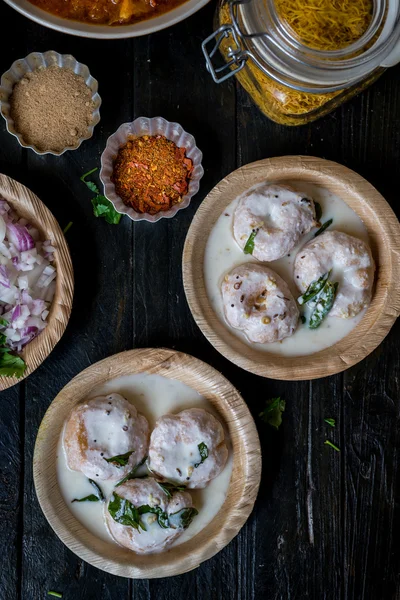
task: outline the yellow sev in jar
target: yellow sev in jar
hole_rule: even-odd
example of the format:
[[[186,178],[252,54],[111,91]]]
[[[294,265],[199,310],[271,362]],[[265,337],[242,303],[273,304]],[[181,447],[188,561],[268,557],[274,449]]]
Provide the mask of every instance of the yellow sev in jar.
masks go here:
[[[339,50],[354,42],[362,36],[368,28],[372,15],[372,0],[275,0],[275,6],[280,19],[303,44],[319,50]],[[345,100],[369,85],[378,75],[371,76],[356,89],[352,88],[321,94],[316,94],[298,91],[278,83],[261,71],[250,58],[243,69],[235,76],[264,114],[277,123],[287,125],[301,125],[314,120],[328,113]],[[231,23],[229,4],[225,2],[220,8],[219,15],[220,25]],[[226,59],[230,42],[225,37],[220,47],[222,53]]]

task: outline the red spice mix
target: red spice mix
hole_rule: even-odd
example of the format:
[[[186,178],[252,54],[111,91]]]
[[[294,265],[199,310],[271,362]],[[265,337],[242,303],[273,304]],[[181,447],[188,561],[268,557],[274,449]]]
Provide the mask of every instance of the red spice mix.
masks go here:
[[[156,135],[129,139],[119,150],[115,160],[111,180],[114,184],[116,192],[126,205],[130,205],[135,211],[153,215],[161,211],[167,211],[175,204],[181,202],[188,189],[190,179],[193,169],[193,161],[186,157],[186,148],[180,148],[164,136]]]

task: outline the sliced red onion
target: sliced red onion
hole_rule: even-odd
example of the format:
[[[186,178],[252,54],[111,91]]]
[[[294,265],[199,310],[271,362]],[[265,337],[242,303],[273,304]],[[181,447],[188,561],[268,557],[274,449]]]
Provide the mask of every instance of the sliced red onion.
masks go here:
[[[4,265],[0,265],[0,285],[8,289],[10,289],[10,285],[11,286],[9,277],[8,272],[5,266]]]
[[[7,236],[9,240],[20,252],[29,250],[33,248],[35,244],[33,238],[29,233],[26,227],[17,223],[7,223]]]
[[[6,336],[6,345],[13,350],[19,351],[46,327],[50,304],[54,298],[56,270],[51,264],[55,250],[50,241],[40,242],[38,230],[24,218],[20,219],[4,199],[0,197],[0,316],[9,324],[5,327],[0,325],[1,332]]]

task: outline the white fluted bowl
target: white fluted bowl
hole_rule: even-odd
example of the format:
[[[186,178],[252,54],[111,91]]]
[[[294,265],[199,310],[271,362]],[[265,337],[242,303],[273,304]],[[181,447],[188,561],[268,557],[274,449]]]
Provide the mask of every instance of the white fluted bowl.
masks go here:
[[[197,148],[195,138],[186,132],[178,123],[170,122],[161,117],[148,118],[139,116],[134,122],[122,124],[114,134],[109,137],[101,157],[101,165],[100,178],[104,186],[104,194],[114,206],[117,212],[128,215],[134,222],[143,220],[154,223],[163,218],[171,218],[180,210],[189,206],[192,197],[198,192],[201,179],[204,173],[202,165],[202,152]],[[193,170],[189,184],[188,191],[181,202],[174,205],[167,211],[161,211],[154,215],[136,212],[132,207],[125,205],[121,198],[116,193],[114,184],[111,180],[113,165],[119,149],[132,137],[140,137],[144,135],[162,135],[173,142],[179,147],[184,147],[186,151],[186,156],[193,161]]]
[[[76,150],[86,140],[91,138],[93,134],[94,128],[100,120],[100,111],[101,99],[98,93],[98,81],[92,77],[87,66],[78,62],[73,56],[69,54],[63,55],[51,50],[43,53],[35,52],[29,54],[26,58],[16,60],[11,66],[9,70],[2,75],[0,83],[0,111],[6,122],[8,132],[18,139],[21,146],[32,150],[38,155],[50,154],[58,156],[69,150]],[[48,67],[54,65],[70,69],[78,75],[82,76],[92,93],[91,97],[94,104],[91,123],[88,127],[88,135],[80,138],[76,146],[72,147],[66,147],[61,152],[56,152],[51,150],[43,151],[31,144],[25,142],[22,134],[15,129],[14,121],[11,117],[10,112],[10,98],[14,85],[22,79],[28,72],[32,72],[40,67]]]

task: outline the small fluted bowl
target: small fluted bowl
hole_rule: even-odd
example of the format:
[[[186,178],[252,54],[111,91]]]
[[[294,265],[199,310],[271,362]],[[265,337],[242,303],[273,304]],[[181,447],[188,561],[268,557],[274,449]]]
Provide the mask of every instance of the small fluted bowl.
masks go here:
[[[161,117],[148,118],[139,116],[135,121],[122,124],[114,134],[109,137],[101,157],[101,165],[100,178],[104,186],[104,194],[114,206],[117,212],[128,215],[134,222],[143,220],[154,223],[163,218],[171,218],[180,210],[189,206],[191,199],[199,190],[200,180],[204,173],[202,165],[202,152],[197,148],[195,138],[186,132],[178,123],[170,122]],[[174,142],[177,146],[185,148],[187,157],[193,161],[193,171],[189,182],[188,193],[183,197],[182,202],[175,204],[167,211],[161,211],[154,215],[136,212],[131,206],[127,206],[116,193],[114,184],[111,180],[114,162],[119,149],[132,137],[140,137],[146,135],[163,135],[169,140]]]
[[[76,150],[80,146],[82,142],[92,137],[94,128],[100,120],[100,111],[101,99],[98,93],[98,81],[92,77],[87,66],[78,62],[73,56],[68,54],[63,55],[51,50],[43,53],[35,52],[29,54],[26,58],[16,60],[11,66],[9,70],[2,75],[0,83],[0,111],[6,122],[8,132],[17,138],[22,147],[32,149],[37,155],[51,154],[58,156],[69,150]],[[10,112],[10,97],[15,84],[19,82],[28,72],[32,72],[40,67],[48,67],[55,65],[74,71],[78,75],[82,76],[92,93],[91,97],[94,105],[92,116],[91,123],[88,127],[88,132],[87,136],[79,138],[76,146],[69,146],[58,152],[50,150],[43,151],[34,146],[24,141],[23,135],[15,129],[14,121],[11,117]]]

